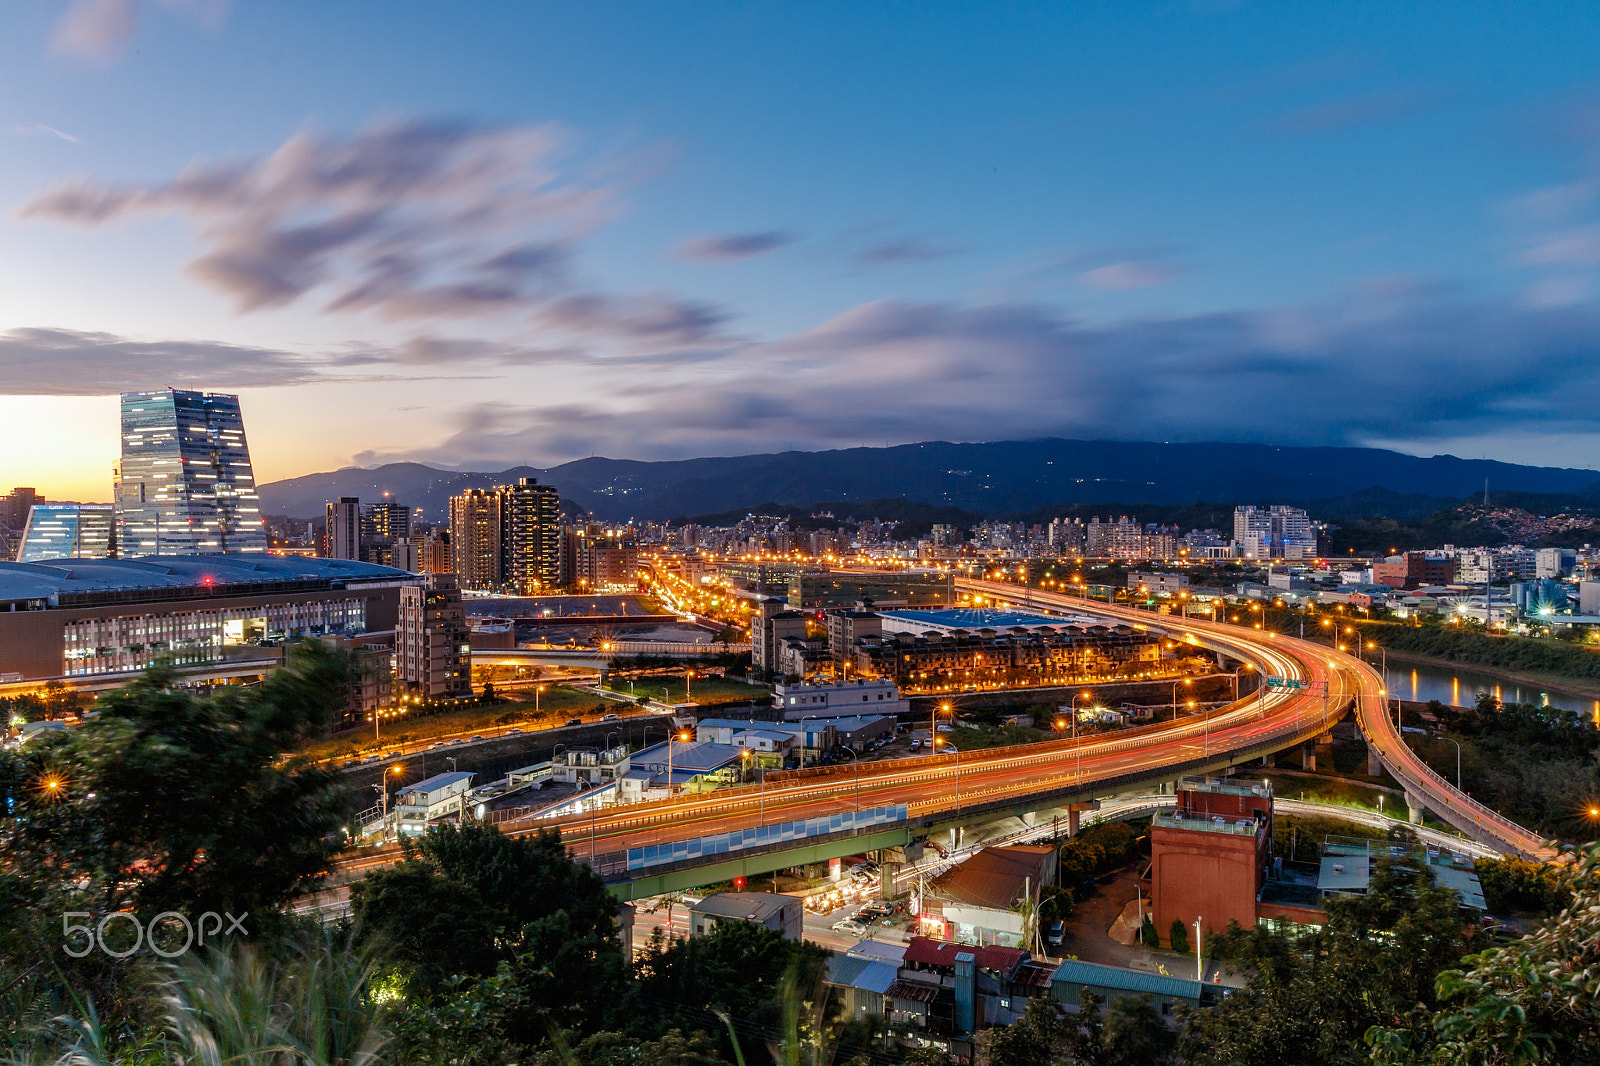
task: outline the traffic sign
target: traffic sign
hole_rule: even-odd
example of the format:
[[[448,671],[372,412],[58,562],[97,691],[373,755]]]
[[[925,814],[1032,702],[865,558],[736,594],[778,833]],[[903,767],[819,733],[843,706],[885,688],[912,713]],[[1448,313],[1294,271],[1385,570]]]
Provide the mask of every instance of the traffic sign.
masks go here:
[[[1308,683],[1300,679],[1273,675],[1265,677],[1265,687],[1270,688],[1277,688],[1295,690],[1305,689],[1309,687]]]

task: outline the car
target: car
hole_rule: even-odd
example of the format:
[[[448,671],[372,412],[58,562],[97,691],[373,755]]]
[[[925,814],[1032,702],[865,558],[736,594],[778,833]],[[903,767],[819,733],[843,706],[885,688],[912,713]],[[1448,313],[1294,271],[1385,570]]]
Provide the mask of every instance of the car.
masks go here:
[[[451,740],[447,742],[447,746],[455,746],[460,745],[465,742],[461,738],[456,738]]]
[[[923,747],[923,742],[921,738],[914,738],[910,741],[909,750],[914,752],[919,750]]]
[[[862,906],[857,912],[855,916],[858,921],[880,918],[887,918],[891,913],[891,909],[883,903],[869,903]]]
[[[403,753],[400,749],[388,751],[384,757],[387,759],[402,757]]]
[[[351,759],[345,761],[342,765],[343,768],[348,768],[358,766],[360,765],[360,760],[356,759]]]
[[[565,724],[565,726],[569,727],[582,725],[582,720],[579,718],[571,718]]]
[[[864,937],[868,935],[869,927],[851,918],[846,918],[834,923],[831,928],[835,931],[843,932],[853,936]]]
[[[446,742],[435,742],[429,745],[429,749],[427,750],[432,750],[444,747]]]
[[[604,722],[620,720],[620,715],[616,713],[607,713],[601,717],[600,721]]]
[[[1057,919],[1050,927],[1046,939],[1047,944],[1052,947],[1060,947],[1063,941],[1065,932],[1063,921]]]
[[[524,730],[520,728],[512,728],[504,735],[512,736],[524,734]]]
[[[375,753],[365,757],[362,761],[364,763],[373,763],[381,760],[382,756]]]
[[[480,735],[475,735],[470,738],[473,742],[481,741],[485,739],[484,735],[478,734]]]

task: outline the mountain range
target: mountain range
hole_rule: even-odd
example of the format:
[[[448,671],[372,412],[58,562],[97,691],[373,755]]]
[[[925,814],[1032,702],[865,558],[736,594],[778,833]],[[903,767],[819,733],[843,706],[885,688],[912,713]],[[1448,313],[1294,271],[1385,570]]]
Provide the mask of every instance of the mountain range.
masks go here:
[[[376,503],[384,497],[420,508],[433,521],[445,517],[448,497],[469,488],[504,484],[526,476],[557,486],[565,502],[602,520],[661,520],[741,510],[767,503],[804,507],[823,501],[856,502],[893,498],[981,515],[1018,515],[1056,506],[1107,503],[1169,505],[1201,501],[1306,503],[1339,499],[1341,512],[1382,515],[1395,505],[1411,509],[1473,497],[1489,486],[1495,491],[1600,499],[1600,472],[1585,469],[1529,466],[1448,456],[1421,457],[1376,448],[1292,447],[1229,443],[1166,443],[1045,439],[986,443],[926,442],[899,446],[658,461],[587,458],[545,469],[523,466],[490,472],[450,471],[410,462],[365,469],[353,467],[263,484],[260,489],[264,513],[309,518],[322,516],[325,503],[345,495]]]

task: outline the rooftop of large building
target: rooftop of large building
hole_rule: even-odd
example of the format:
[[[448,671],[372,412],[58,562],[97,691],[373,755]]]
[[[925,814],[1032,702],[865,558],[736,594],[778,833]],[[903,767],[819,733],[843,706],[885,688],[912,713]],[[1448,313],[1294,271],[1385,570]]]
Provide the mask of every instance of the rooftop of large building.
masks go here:
[[[984,608],[941,608],[937,609],[901,609],[878,611],[888,630],[913,630],[975,633],[981,631],[1031,631],[1044,630],[1058,631],[1071,627],[1094,627],[1115,628],[1117,623],[1089,616],[1045,615],[1021,611]]]
[[[58,602],[61,596],[139,591],[186,590],[295,583],[393,580],[413,576],[400,569],[356,561],[249,553],[181,556],[154,556],[125,559],[64,559],[27,563],[0,562],[0,602],[34,600]]]

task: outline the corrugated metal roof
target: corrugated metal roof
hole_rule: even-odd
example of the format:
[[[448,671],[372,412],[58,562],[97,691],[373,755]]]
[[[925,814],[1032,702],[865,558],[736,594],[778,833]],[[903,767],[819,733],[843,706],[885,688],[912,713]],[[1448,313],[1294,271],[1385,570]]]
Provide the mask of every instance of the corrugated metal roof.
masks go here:
[[[1026,889],[1038,890],[1053,850],[1051,846],[1015,846],[985,848],[939,877],[932,883],[931,894],[937,898],[967,905],[1005,911],[1022,898]]]
[[[908,964],[928,965],[954,968],[957,954],[972,953],[978,967],[1009,976],[1022,960],[1028,958],[1028,952],[1018,949],[991,945],[983,946],[959,944],[916,936],[908,941],[903,961]]]
[[[1197,981],[1075,960],[1068,960],[1057,966],[1052,983],[1073,986],[1087,986],[1119,989],[1124,991],[1145,993],[1197,1000],[1200,996],[1202,985]]]
[[[799,897],[784,894],[747,892],[715,893],[689,906],[692,912],[714,916],[763,921],[782,912],[785,905],[799,902]]]

